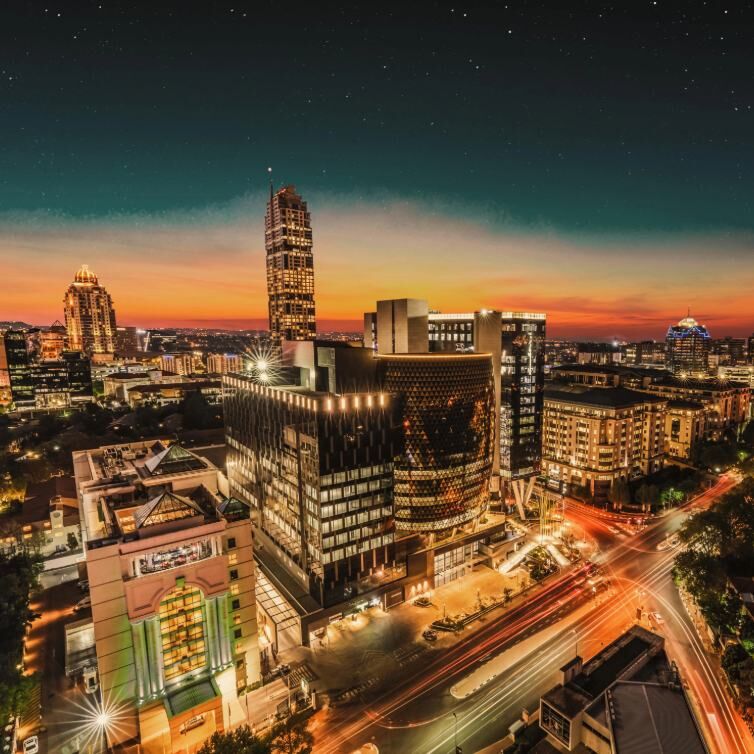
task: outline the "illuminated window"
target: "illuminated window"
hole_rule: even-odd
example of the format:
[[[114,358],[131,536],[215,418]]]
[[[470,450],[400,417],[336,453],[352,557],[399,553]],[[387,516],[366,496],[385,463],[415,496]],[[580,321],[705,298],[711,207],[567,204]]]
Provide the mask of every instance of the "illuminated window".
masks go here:
[[[192,586],[178,586],[166,595],[160,605],[159,615],[165,677],[167,681],[204,666],[207,662],[205,635],[202,607],[203,600],[201,590]]]

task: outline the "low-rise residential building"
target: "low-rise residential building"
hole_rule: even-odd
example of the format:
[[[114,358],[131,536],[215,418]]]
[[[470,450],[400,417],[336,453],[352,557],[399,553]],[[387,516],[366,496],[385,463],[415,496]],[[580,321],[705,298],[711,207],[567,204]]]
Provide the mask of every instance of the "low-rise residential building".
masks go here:
[[[206,369],[208,374],[225,374],[243,372],[243,359],[241,355],[232,353],[226,353],[222,354],[208,354]]]
[[[76,484],[82,518],[100,686],[112,723],[106,731],[109,747],[138,742],[143,753],[193,752],[215,731],[228,730],[246,719],[238,697],[260,678],[256,618],[252,534],[248,506],[228,495],[226,478],[207,458],[166,441],[145,441],[73,453]]]
[[[5,525],[0,541],[3,550],[11,550],[20,545],[33,547],[45,558],[77,549],[81,542],[81,528],[74,479],[68,476],[55,476],[44,482],[30,484],[27,489],[24,501],[19,512],[5,516]]]
[[[160,368],[166,372],[170,372],[181,375],[188,375],[194,373],[194,362],[193,355],[188,352],[179,352],[177,353],[169,353],[163,354],[160,358]]]
[[[539,724],[558,751],[594,752],[598,754],[664,754],[671,751],[682,751],[686,754],[708,754],[708,749],[676,666],[666,656],[663,637],[635,625],[585,663],[578,655],[560,669],[562,681],[540,698]]]
[[[619,388],[599,388],[559,385],[545,389],[543,447],[543,470],[551,484],[557,485],[564,491],[570,486],[587,488],[592,495],[599,497],[607,494],[616,480],[629,480],[657,472],[662,468],[665,455],[665,425],[668,400],[642,392]]]
[[[719,367],[717,378],[697,379],[676,378],[665,370],[648,368],[598,365],[566,365],[551,369],[551,377],[556,384],[561,383],[594,387],[621,387],[646,392],[667,399],[670,403],[670,411],[682,425],[687,417],[677,412],[673,406],[696,404],[704,409],[701,430],[703,439],[717,440],[725,430],[735,430],[751,417],[751,388],[754,377],[754,367],[746,366]],[[693,442],[700,429],[700,414],[696,412],[691,426],[687,428],[688,442]],[[692,459],[682,440],[670,455],[685,460]],[[680,437],[687,433],[676,423],[676,434]]]
[[[691,379],[669,379],[647,384],[642,390],[665,399],[698,403],[704,406],[706,410],[705,439],[717,439],[727,430],[735,430],[748,419],[751,405],[751,388],[743,384],[710,379],[695,380]]]

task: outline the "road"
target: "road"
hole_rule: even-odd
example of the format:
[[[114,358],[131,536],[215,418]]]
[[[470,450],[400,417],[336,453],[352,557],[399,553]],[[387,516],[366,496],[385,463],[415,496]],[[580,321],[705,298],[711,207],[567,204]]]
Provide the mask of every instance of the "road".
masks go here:
[[[671,571],[675,552],[671,549],[657,549],[670,533],[677,531],[688,513],[677,509],[654,521],[637,534],[614,534],[614,524],[602,512],[576,506],[567,510],[567,518],[599,547],[595,560],[602,564],[613,586],[609,594],[593,596],[579,581],[578,572],[547,586],[525,604],[497,618],[367,704],[319,712],[314,725],[317,754],[348,752],[372,740],[383,754],[411,751],[423,754],[450,754],[456,742],[469,754],[500,740],[524,708],[534,710],[541,695],[558,681],[558,669],[577,652],[588,658],[635,622],[638,608],[663,614],[660,630],[666,637],[668,654],[679,664],[714,754],[743,754],[754,749],[754,741],[725,693],[716,656],[705,650],[671,580]],[[533,652],[522,654],[506,673],[466,699],[458,700],[450,695],[449,688],[490,656],[559,621],[565,630]],[[725,477],[693,502],[692,508],[708,505],[736,484],[734,479]],[[573,610],[591,599],[595,608],[568,621]]]

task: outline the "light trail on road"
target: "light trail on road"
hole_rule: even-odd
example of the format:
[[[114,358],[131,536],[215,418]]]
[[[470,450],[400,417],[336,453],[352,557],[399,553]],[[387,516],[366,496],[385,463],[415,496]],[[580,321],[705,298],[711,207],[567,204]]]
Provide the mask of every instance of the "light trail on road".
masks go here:
[[[658,600],[687,640],[694,659],[702,669],[706,681],[691,683],[696,700],[703,699],[702,690],[711,690],[702,717],[713,715],[717,725],[701,720],[708,734],[713,727],[724,732],[711,735],[715,750],[723,754],[743,754],[754,749],[754,741],[733,708],[693,629],[659,592],[664,589],[675,592],[670,576],[675,555],[673,551],[657,551],[656,546],[670,527],[678,528],[685,510],[677,509],[663,517],[654,519],[647,528],[611,548],[602,558],[615,592],[600,603],[598,615],[593,611],[548,647],[523,658],[505,675],[451,709],[457,716],[459,741],[468,740],[481,730],[499,728],[504,714],[533,694],[573,652],[572,642],[597,642],[602,635],[605,644],[634,622],[639,595],[634,594],[636,587]],[[458,644],[418,673],[411,676],[396,690],[380,695],[367,710],[360,709],[329,727],[316,746],[316,753],[349,751],[371,727],[372,732],[400,730],[417,736],[425,728],[427,735],[412,751],[431,753],[453,740],[455,731],[442,724],[449,712],[399,720],[399,713],[406,712],[437,687],[451,686],[451,680],[507,646],[512,646],[534,627],[542,627],[560,612],[574,609],[586,595],[575,583],[583,570],[543,588],[528,602],[509,611]],[[736,481],[722,477],[716,485],[688,503],[684,508],[711,502],[734,486]],[[682,652],[674,652],[686,678],[691,674]],[[655,561],[646,570],[633,573],[647,556]],[[603,521],[593,521],[596,526],[607,528]],[[575,638],[564,641],[572,632]]]

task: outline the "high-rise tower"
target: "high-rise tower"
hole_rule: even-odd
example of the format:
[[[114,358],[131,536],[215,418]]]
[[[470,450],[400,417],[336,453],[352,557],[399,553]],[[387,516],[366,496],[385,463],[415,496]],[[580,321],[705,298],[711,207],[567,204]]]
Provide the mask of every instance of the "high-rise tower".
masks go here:
[[[265,218],[265,241],[270,333],[273,338],[289,340],[312,340],[316,332],[314,293],[314,281],[311,222],[306,202],[296,193],[294,186],[285,186],[273,194],[272,186]]]
[[[666,337],[666,368],[676,376],[706,376],[709,370],[710,334],[704,325],[700,325],[689,313],[686,318],[680,320],[678,324],[669,327]]]
[[[82,265],[76,274],[73,282],[66,292],[64,299],[65,322],[69,350],[82,351],[88,355],[113,353],[116,330],[116,320],[111,297],[99,283],[97,277],[86,265]]]

